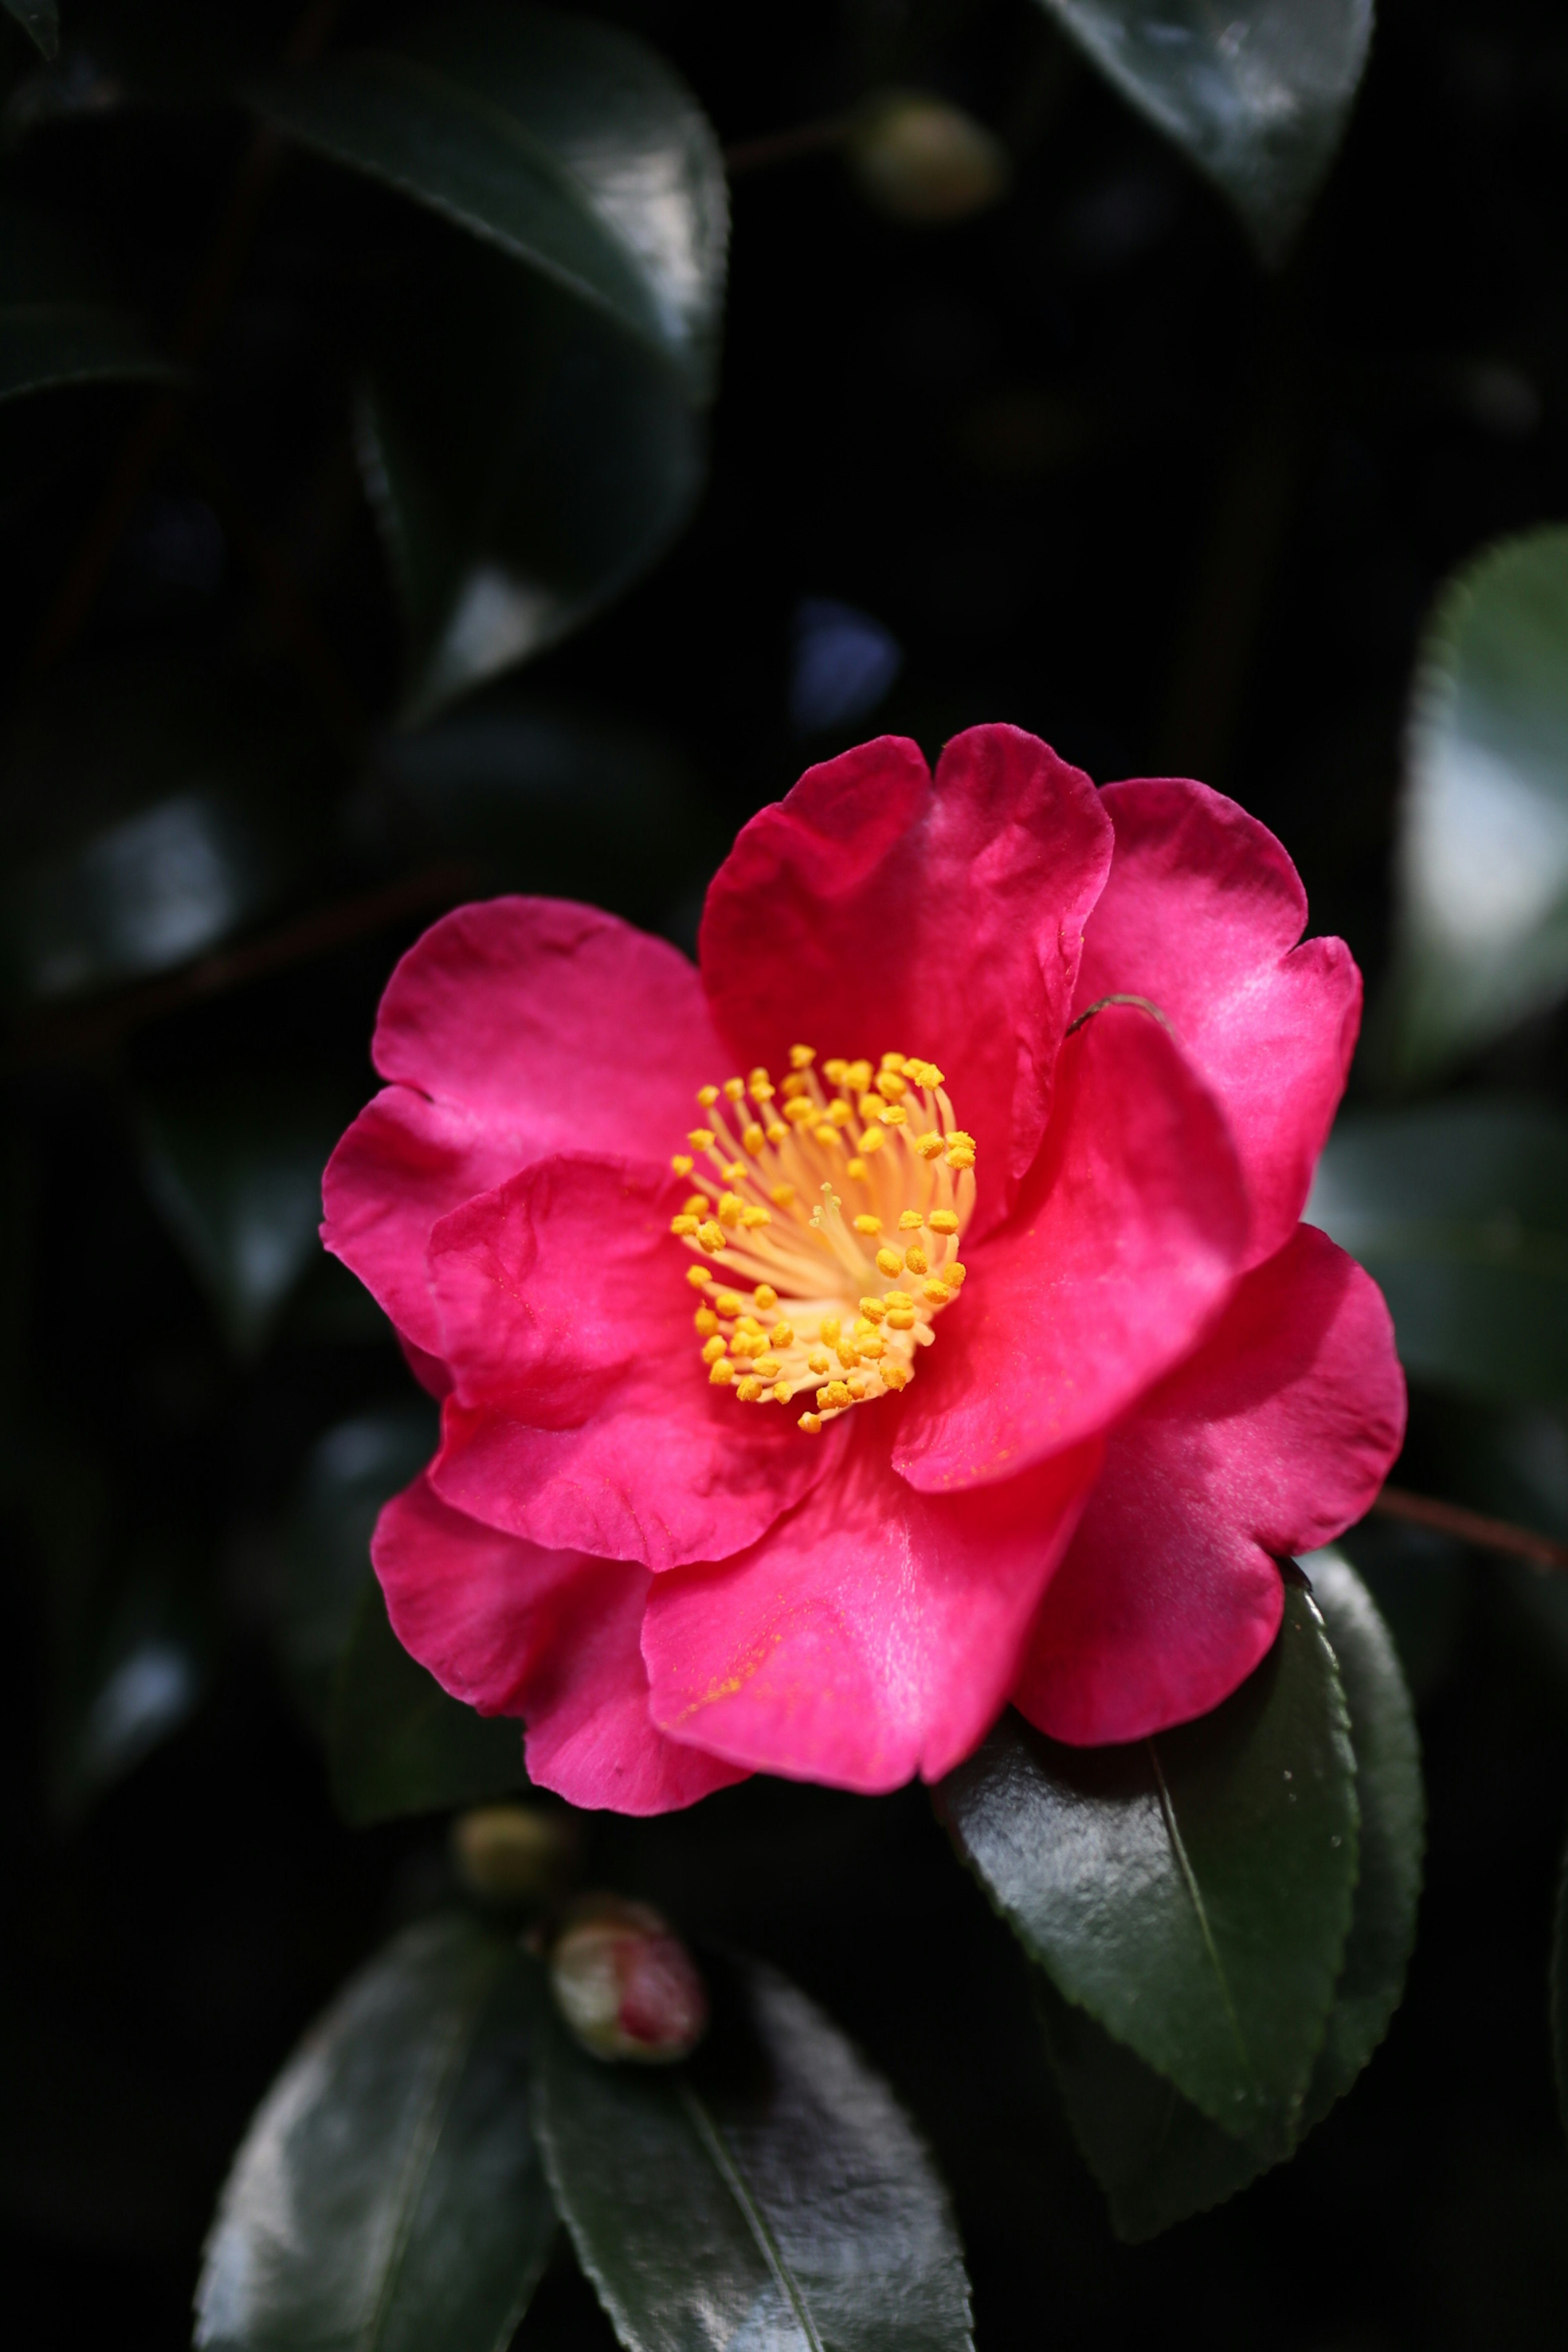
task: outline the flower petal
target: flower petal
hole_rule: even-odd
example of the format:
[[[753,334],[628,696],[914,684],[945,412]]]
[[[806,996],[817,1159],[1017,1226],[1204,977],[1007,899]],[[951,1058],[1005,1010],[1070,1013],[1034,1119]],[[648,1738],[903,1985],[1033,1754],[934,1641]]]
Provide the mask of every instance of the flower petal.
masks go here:
[[[886,737],[807,772],[783,802],[763,811],[745,827],[708,893],[699,957],[716,1022],[738,1066],[782,1066],[797,1038],[826,1053],[872,1055],[894,1048],[934,1060],[946,1073],[958,1120],[978,1139],[976,1233],[995,1221],[1037,1151],[1047,1112],[1053,1066],[1072,997],[1085,919],[1101,888],[1110,851],[1110,830],[1089,780],[1019,729],[973,728],[947,745],[933,782],[914,743]]]
[[[559,1155],[536,1164],[439,1222],[432,1239],[429,1266],[455,1391],[445,1407],[442,1450],[430,1474],[437,1491],[458,1510],[532,1542],[663,1569],[685,1560],[721,1559],[749,1545],[823,1475],[835,1449],[807,1441],[777,1405],[746,1406],[710,1384],[692,1323],[694,1297],[682,1274],[691,1261],[668,1232],[683,1187],[669,1173],[612,1159]]]
[[[973,1257],[963,1296],[944,1316],[903,1404],[893,1449],[894,1466],[923,1491],[942,1491],[1002,1478],[1103,1430],[1188,1352],[1227,1293],[1247,1242],[1247,1203],[1234,1150],[1215,1100],[1155,1018],[1132,1006],[1098,1011],[1066,1043],[1059,1061],[1055,1109],[1044,1149],[1008,1226]]]
[[[953,1497],[920,1496],[889,1468],[885,1408],[865,1407],[837,1473],[741,1559],[656,1579],[642,1634],[655,1720],[672,1736],[737,1764],[874,1794],[899,1786],[917,1772],[937,1779],[978,1743],[1002,1707],[1037,1598],[1061,1555],[1100,1457],[1092,1444],[984,1494]]]
[[[1103,1474],[1040,1611],[1014,1701],[1037,1726],[1061,1740],[1090,1745],[1139,1738],[1205,1712],[1231,1692],[1267,1652],[1279,1624],[1282,1592],[1276,1560],[1325,1543],[1365,1513],[1402,1442],[1405,1400],[1386,1307],[1372,1279],[1314,1228],[1303,1226],[1275,1257],[1248,1275],[1205,1345],[1110,1436]]]
[[[1114,822],[1116,841],[1110,877],[1087,928],[1076,1001],[1079,1011],[1114,992],[1142,995],[1157,1004],[1224,1106],[1252,1195],[1254,1223],[1247,1264],[1258,1264],[1285,1244],[1296,1224],[1345,1081],[1361,1019],[1361,975],[1342,940],[1319,938],[1297,946],[1307,919],[1307,898],[1292,862],[1271,833],[1227,798],[1197,782],[1134,780],[1106,787],[1100,800]]]
[[[373,1540],[372,1554],[397,1638],[450,1694],[488,1716],[519,1714],[527,1720],[526,1758],[530,1779],[579,1806],[646,1815],[679,1808],[742,1776],[733,1768],[666,1739],[652,1724],[638,1634],[649,1578],[646,1571],[575,1554],[548,1551],[490,1529],[447,1507],[423,1475],[383,1509]]]

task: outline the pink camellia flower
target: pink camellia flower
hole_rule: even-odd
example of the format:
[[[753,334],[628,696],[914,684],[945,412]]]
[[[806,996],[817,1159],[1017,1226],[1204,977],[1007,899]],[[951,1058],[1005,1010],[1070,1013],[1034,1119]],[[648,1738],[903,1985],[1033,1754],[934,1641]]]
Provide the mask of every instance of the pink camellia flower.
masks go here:
[[[588,908],[516,897],[458,909],[402,960],[383,999],[374,1053],[387,1085],[345,1135],[327,1171],[325,1240],[381,1300],[444,1415],[436,1460],[381,1516],[373,1552],[397,1635],[448,1690],[484,1712],[524,1718],[530,1775],[580,1805],[658,1812],[762,1769],[868,1792],[944,1773],[975,1746],[1007,1701],[1062,1741],[1126,1742],[1207,1711],[1235,1688],[1269,1648],[1282,1612],[1278,1559],[1327,1541],[1366,1509],[1401,1442],[1405,1398],[1386,1310],[1370,1278],[1300,1216],[1359,1024],[1360,975],[1341,941],[1300,939],[1306,899],[1280,845],[1234,803],[1194,782],[1091,782],[1027,734],[997,725],[960,735],[931,776],[913,743],[885,738],[817,768],[745,827],[707,896],[698,972],[676,950]]]

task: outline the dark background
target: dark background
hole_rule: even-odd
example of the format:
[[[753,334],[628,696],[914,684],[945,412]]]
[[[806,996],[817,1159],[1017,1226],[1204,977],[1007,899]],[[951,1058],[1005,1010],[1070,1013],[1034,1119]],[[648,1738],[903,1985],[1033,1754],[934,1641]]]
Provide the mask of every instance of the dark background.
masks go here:
[[[937,89],[999,132],[1016,160],[1009,198],[972,222],[929,228],[879,218],[831,151],[736,174],[729,305],[709,489],[692,527],[643,585],[504,691],[607,744],[605,793],[547,798],[503,844],[476,835],[457,879],[384,782],[398,653],[395,612],[342,428],[343,317],[364,258],[422,234],[398,205],[299,159],[280,177],[194,412],[237,505],[176,445],[135,513],[89,630],[64,670],[40,686],[21,657],[134,406],[113,393],[0,437],[0,607],[12,730],[0,784],[14,840],[55,813],[51,761],[79,777],[93,728],[133,740],[162,664],[261,714],[314,845],[275,908],[355,906],[390,877],[426,876],[426,903],[195,1003],[114,1002],[107,1025],[18,1010],[9,1027],[4,1281],[6,1435],[0,2209],[13,2340],[38,2347],[180,2345],[205,2218],[248,2112],[303,2026],[355,1962],[446,1883],[441,1823],[345,1831],[272,1635],[280,1525],[320,1433],[411,1388],[395,1349],[321,1269],[258,1356],[237,1361],[147,1192],[138,1106],[161,1088],[282,1084],[366,1095],[374,1007],[392,961],[441,902],[500,881],[597,899],[689,944],[703,884],[734,827],[814,759],[886,727],[934,751],[960,726],[1003,718],[1036,730],[1095,775],[1200,773],[1277,829],[1306,877],[1315,929],[1343,932],[1377,988],[1402,720],[1419,625],[1439,579],[1488,538],[1563,512],[1568,415],[1568,19],[1542,0],[1386,0],[1346,149],[1290,267],[1267,280],[1220,201],[1057,41],[1028,0],[798,6],[667,4],[599,9],[646,34],[686,75],[727,144],[826,118],[889,82]],[[1521,1581],[1481,1558],[1369,1534],[1352,1545],[1388,1601],[1417,1684],[1432,1809],[1428,1880],[1407,2000],[1370,2074],[1289,2168],[1149,2247],[1120,2249],[1058,2115],[1018,1958],[913,1790],[879,1803],[756,1782],[655,1824],[593,1823],[589,1873],[775,1958],[859,2038],[922,2121],[952,2186],[971,2260],[982,2352],[1178,2339],[1321,2352],[1561,2342],[1568,2294],[1568,2172],[1551,2085],[1543,1980],[1568,1767],[1568,1671]],[[26,142],[11,173],[75,223],[109,278],[168,323],[247,131],[222,110],[70,122]],[[204,1694],[172,1735],[113,1786],[83,1790],[62,1764],[99,1638],[150,1552],[170,1559]],[[843,599],[892,633],[903,665],[873,716],[805,733],[789,717],[800,601]],[[263,513],[289,543],[367,730],[351,752],[311,701],[234,548],[238,515]],[[523,2345],[610,2341],[585,2290],[561,2266],[522,2330]],[[1562,1024],[1540,1021],[1471,1075],[1563,1093]],[[1405,1483],[1464,1491],[1446,1409],[1417,1397]]]

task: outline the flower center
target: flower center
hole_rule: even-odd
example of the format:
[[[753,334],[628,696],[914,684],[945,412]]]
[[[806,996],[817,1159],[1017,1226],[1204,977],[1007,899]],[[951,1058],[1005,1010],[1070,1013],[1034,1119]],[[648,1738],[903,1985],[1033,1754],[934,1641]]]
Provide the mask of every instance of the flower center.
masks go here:
[[[802,1391],[815,1391],[815,1409],[801,1413],[798,1425],[812,1435],[848,1407],[907,1387],[937,1317],[957,1296],[966,1272],[956,1253],[974,1202],[974,1139],[955,1126],[942,1073],[930,1063],[890,1051],[874,1074],[869,1061],[826,1060],[817,1073],[814,1048],[792,1046],[790,1073],[775,1087],[763,1067],[698,1092],[709,1124],[693,1129],[672,1167],[696,1187],[671,1230],[698,1258],[715,1261],[724,1280],[699,1263],[687,1277],[701,1296],[694,1318],[709,1380],[745,1403],[788,1402]]]

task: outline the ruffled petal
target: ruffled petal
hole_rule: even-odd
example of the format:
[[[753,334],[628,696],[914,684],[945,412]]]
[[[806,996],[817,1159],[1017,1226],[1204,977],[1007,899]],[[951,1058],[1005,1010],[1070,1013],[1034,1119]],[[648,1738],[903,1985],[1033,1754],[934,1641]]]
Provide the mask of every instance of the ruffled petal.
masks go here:
[[[423,1476],[383,1508],[371,1550],[397,1638],[450,1694],[488,1716],[521,1715],[527,1720],[526,1759],[531,1780],[577,1805],[645,1815],[679,1808],[743,1776],[719,1760],[666,1739],[652,1724],[638,1633],[650,1577],[634,1567],[543,1549],[482,1526],[445,1506]]]
[[[932,781],[914,743],[886,737],[807,772],[783,802],[764,810],[744,828],[707,896],[700,959],[716,1024],[737,1066],[784,1066],[794,1041],[854,1057],[896,1049],[934,1060],[945,1072],[958,1120],[978,1139],[976,1234],[994,1223],[1035,1156],[1047,1118],[1053,1067],[1073,994],[1085,919],[1102,885],[1110,852],[1110,828],[1089,780],[1021,730],[993,725],[968,730],[947,746]]]
[[[867,1407],[837,1473],[742,1559],[656,1579],[643,1628],[654,1718],[668,1734],[736,1764],[873,1794],[898,1787],[917,1772],[934,1780],[973,1748],[1001,1710],[1038,1596],[1059,1559],[1100,1457],[1092,1444],[998,1487],[959,1497],[920,1496],[889,1468],[884,1408]]]
[[[1066,1043],[1058,1066],[1055,1108],[1045,1147],[1007,1227],[972,1257],[963,1297],[943,1316],[902,1406],[893,1446],[894,1465],[917,1486],[932,1493],[1013,1476],[1021,1469],[1104,1430],[1188,1353],[1227,1295],[1246,1244],[1248,1211],[1241,1175],[1220,1108],[1159,1023],[1140,1008],[1112,1006],[1093,1014]]]
[[[555,1549],[575,1549],[660,1570],[689,1560],[721,1559],[751,1544],[824,1474],[836,1449],[809,1443],[778,1407],[747,1406],[709,1384],[692,1320],[695,1297],[683,1275],[690,1261],[668,1232],[684,1188],[670,1173],[624,1161],[562,1155],[539,1162],[440,1222],[431,1238],[431,1279],[441,1318],[441,1352],[454,1377],[432,1482],[448,1504],[491,1526]]]
[[[1089,921],[1075,1003],[1079,1011],[1115,992],[1140,995],[1157,1004],[1225,1108],[1252,1195],[1253,1227],[1247,1264],[1261,1263],[1289,1240],[1307,1197],[1313,1170],[1344,1087],[1361,1019],[1361,979],[1348,949],[1336,938],[1300,941],[1309,913],[1304,891],[1290,858],[1271,833],[1230,800],[1199,783],[1178,781],[1134,781],[1107,786],[1100,797],[1115,826],[1115,851],[1109,879]]]
[[[1276,1561],[1330,1541],[1367,1509],[1403,1440],[1405,1396],[1385,1304],[1368,1276],[1315,1229],[1304,1225],[1277,1256],[1247,1276],[1207,1342],[1111,1436],[1101,1477],[1040,1611],[1014,1701],[1036,1725],[1064,1742],[1096,1744],[1133,1740],[1208,1711],[1241,1682],[1270,1646],[1280,1617],[1281,1586]]]

